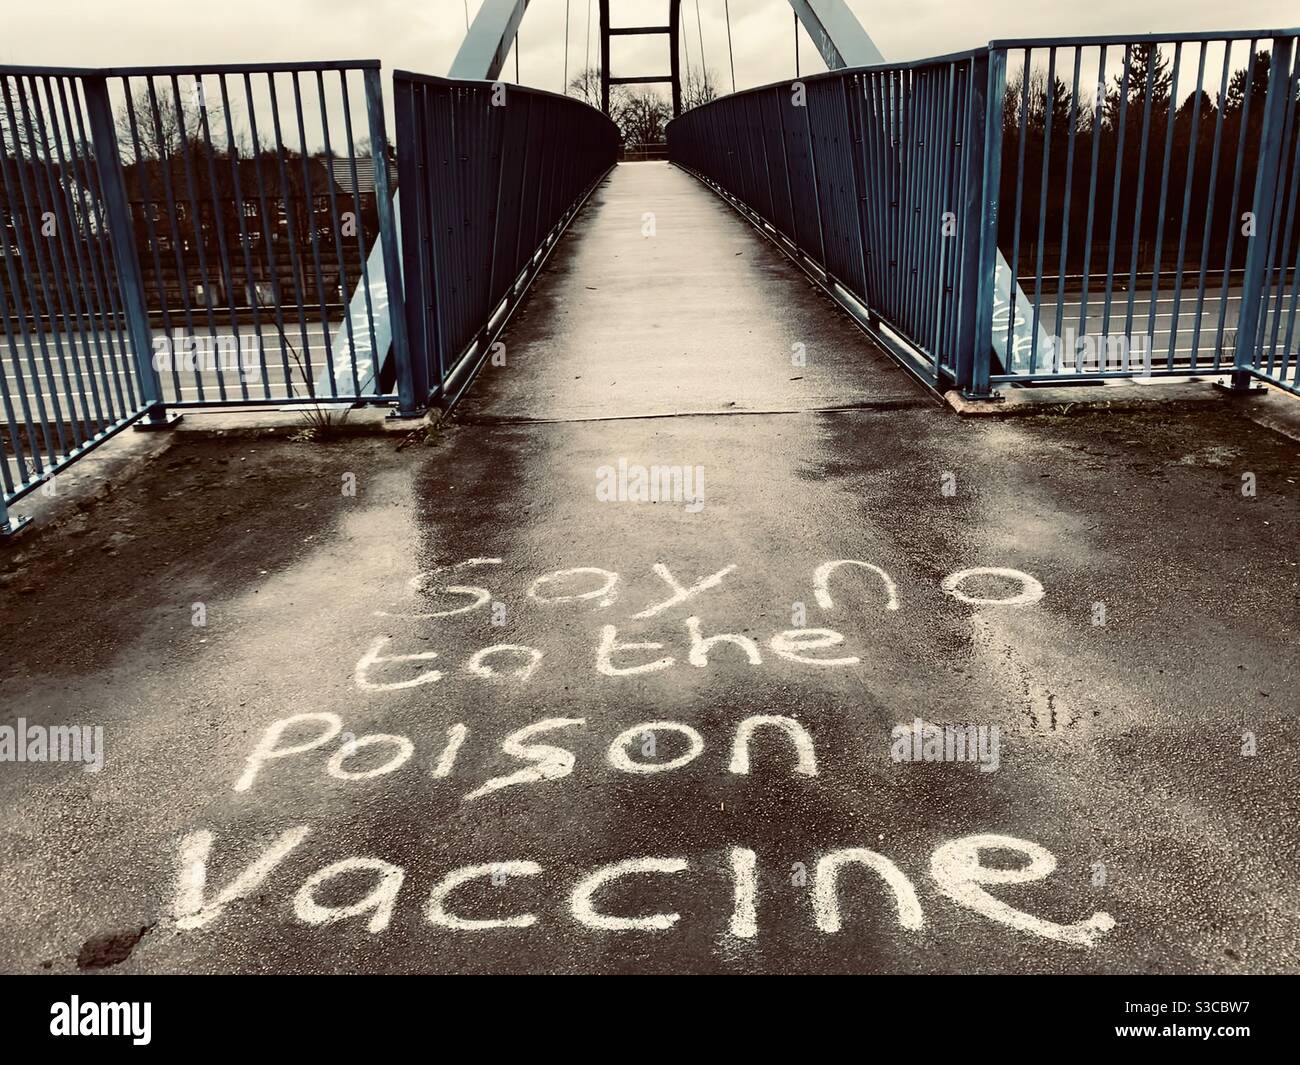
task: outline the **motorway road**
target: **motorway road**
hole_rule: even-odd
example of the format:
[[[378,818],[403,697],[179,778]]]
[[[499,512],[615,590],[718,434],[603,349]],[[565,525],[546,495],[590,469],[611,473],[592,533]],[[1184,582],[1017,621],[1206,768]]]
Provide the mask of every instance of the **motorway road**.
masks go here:
[[[283,339],[275,324],[260,323],[261,346],[253,342],[258,333],[250,322],[241,325],[238,343],[230,327],[219,323],[215,343],[202,327],[196,334],[205,354],[196,369],[181,362],[175,372],[165,367],[161,374],[164,398],[173,402],[217,401],[224,395],[231,400],[287,397],[286,377],[297,395],[307,392],[294,353],[310,364],[314,381],[327,365],[326,329],[338,379],[350,375],[350,348],[334,344],[342,319],[324,325],[318,320],[308,320],[305,339],[294,314],[287,313]],[[75,333],[45,331],[44,338],[51,365],[46,372],[38,337],[31,339],[40,392],[51,414],[55,397],[62,411],[76,410],[81,417],[94,417],[100,408],[90,383],[91,373],[102,394],[105,378],[115,399],[119,388],[125,389],[125,370],[132,354],[129,342],[99,330]],[[1212,359],[1218,340],[1220,310],[1224,306],[1225,357],[1229,360],[1240,301],[1240,286],[1231,286],[1225,298],[1216,284],[1202,302],[1202,329],[1197,348],[1202,366]],[[1150,324],[1152,358],[1157,369],[1165,367],[1169,352],[1174,306],[1174,295],[1161,292],[1156,301],[1156,317],[1150,319],[1150,291],[1144,287],[1135,298],[1131,334],[1146,336]],[[1104,292],[1093,291],[1089,298],[1086,336],[1128,336],[1127,294],[1113,293],[1110,322],[1103,322]],[[15,400],[25,386],[35,409],[36,391],[27,352],[15,329],[15,346],[0,349],[6,384]],[[1179,300],[1179,326],[1173,354],[1175,367],[1189,366],[1195,329],[1197,300],[1194,287]],[[1056,327],[1057,298],[1054,286],[1046,283],[1038,304],[1040,324],[1051,335]],[[1079,294],[1066,292],[1061,331],[1078,333],[1081,305]],[[246,356],[221,360],[208,353],[223,345],[234,352],[242,343]],[[161,328],[152,331],[156,340],[185,334],[180,313],[173,312],[177,324],[171,334]],[[1021,281],[1031,304],[1020,312],[1033,316],[1032,278]],[[363,359],[369,343],[361,336],[359,346]],[[73,387],[67,388],[62,377],[64,366]],[[1286,318],[1284,314],[1279,345],[1285,338]],[[60,345],[64,353],[64,364],[58,362]],[[195,315],[201,327],[205,316]]]
[[[240,325],[238,338],[228,325],[218,327],[215,341],[209,331],[196,330],[198,367],[186,364],[182,338],[188,337],[177,312],[173,331],[154,328],[155,350],[163,359],[159,366],[164,398],[177,403],[220,399],[223,393],[230,400],[279,398],[287,396],[286,377],[298,394],[307,393],[294,353],[312,368],[312,380],[327,364],[326,328],[337,376],[351,371],[348,345],[336,351],[333,346],[339,321],[325,326],[318,320],[308,321],[305,332],[291,316],[286,318],[284,338],[274,323],[260,323],[261,345],[254,342],[259,333],[250,322]],[[92,368],[96,386],[107,380],[112,388],[130,364],[132,349],[129,341],[115,333],[86,330],[74,334],[45,331],[43,336],[51,367],[47,373],[38,336],[31,339],[38,381],[49,408],[53,409],[51,397],[57,397],[62,410],[94,415],[96,398],[90,382]],[[15,332],[15,344],[3,349],[5,378],[13,396],[24,383],[33,397],[31,365],[20,335]],[[176,342],[178,353],[174,372],[168,349],[156,342],[166,339]],[[62,378],[65,367],[73,387],[67,389]],[[65,361],[58,361],[60,345]]]
[[[36,457],[47,464],[52,453],[58,457],[119,421],[123,411],[133,409],[140,395],[134,379],[131,344],[123,337],[103,331],[73,334],[48,332],[31,338],[31,357],[15,329],[15,345],[0,345],[0,358],[21,454],[10,444],[13,433],[5,408],[0,409],[0,434],[4,459],[15,484],[26,479]],[[274,324],[242,324],[238,338],[228,328],[214,340],[209,333],[200,334],[193,353],[185,347],[178,313],[174,331],[153,330],[164,400],[174,403],[259,401],[309,395],[308,382],[320,382],[332,355],[336,389],[348,393],[352,379],[351,348],[336,344],[340,322],[327,325],[311,320],[301,329],[293,312],[287,312],[283,338]],[[367,379],[369,340],[357,335],[358,376]],[[24,418],[23,395],[33,420],[30,429]],[[43,414],[48,423],[49,441],[41,424]],[[173,347],[158,343],[168,339]]]
[[[181,432],[147,471],[60,528],[34,529],[0,565],[6,649],[0,723],[103,725],[104,768],[0,762],[0,967],[16,971],[197,971],[1300,972],[1300,760],[1297,756],[1297,444],[1226,409],[961,420],[935,405],[725,206],[682,173],[652,163],[620,166],[576,223],[507,336],[507,365],[486,369],[455,422],[425,448],[367,440],[315,446]],[[996,762],[901,760],[916,721],[999,730]],[[692,470],[691,496],[637,503],[634,470],[657,464]],[[639,235],[644,211],[657,212],[657,237]]]

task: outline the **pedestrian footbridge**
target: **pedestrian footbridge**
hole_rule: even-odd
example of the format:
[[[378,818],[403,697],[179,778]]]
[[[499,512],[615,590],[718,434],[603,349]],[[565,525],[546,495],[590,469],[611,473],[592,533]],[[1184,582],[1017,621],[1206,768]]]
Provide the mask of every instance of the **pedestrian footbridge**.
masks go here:
[[[600,2],[600,106],[502,80],[528,0],[485,0],[447,77],[381,69],[376,61],[92,69],[0,67],[0,258],[2,496],[6,507],[124,427],[162,428],[187,407],[391,405],[396,417],[423,417],[431,408],[498,420],[795,409],[922,401],[954,389],[976,401],[1039,383],[1187,377],[1296,391],[1300,380],[1300,70],[1295,29],[997,41],[944,57],[889,63],[841,0],[790,0],[829,71],[697,102],[683,99],[681,4],[671,1],[666,26],[617,24],[617,3]],[[642,81],[667,83],[673,102],[666,163],[621,163],[620,130],[607,115],[611,87]],[[669,37],[669,71],[614,71],[610,40],[631,34]],[[518,366],[480,396],[470,390],[485,368]]]

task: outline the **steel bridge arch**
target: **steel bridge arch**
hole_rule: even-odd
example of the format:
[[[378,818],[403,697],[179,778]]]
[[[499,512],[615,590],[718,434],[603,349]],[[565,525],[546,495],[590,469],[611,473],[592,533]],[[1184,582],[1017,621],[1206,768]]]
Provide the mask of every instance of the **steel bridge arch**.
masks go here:
[[[680,65],[678,55],[681,0],[670,0],[668,26],[614,27],[610,25],[610,0],[599,0],[600,16],[602,99],[603,110],[608,111],[608,96],[610,84],[656,82],[671,83],[675,115],[680,112]],[[787,0],[830,70],[885,62],[883,56],[845,0]],[[529,0],[484,0],[448,72],[451,78],[497,80],[515,40]],[[609,44],[611,36],[663,33],[670,35],[671,74],[612,78],[609,65]]]

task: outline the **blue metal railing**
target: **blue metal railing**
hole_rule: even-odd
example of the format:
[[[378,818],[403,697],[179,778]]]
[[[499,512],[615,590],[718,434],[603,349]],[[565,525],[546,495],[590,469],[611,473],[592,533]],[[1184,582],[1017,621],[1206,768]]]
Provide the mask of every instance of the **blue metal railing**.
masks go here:
[[[401,320],[402,298],[390,177],[396,166],[388,149],[377,61],[100,69],[0,67],[0,393],[4,426],[0,427],[0,532],[11,528],[4,506],[40,485],[77,458],[128,425],[166,424],[166,407],[392,400],[407,359],[403,336],[389,337],[389,309]],[[393,267],[374,277],[367,247],[385,245]]]
[[[931,384],[983,395],[998,383],[1082,378],[1231,374],[1238,388],[1254,376],[1295,391],[1300,384],[1296,301],[1300,288],[1300,132],[1300,66],[1294,29],[1003,42],[953,56],[851,69],[734,94],[693,110],[669,125],[670,158],[706,181],[765,230],[902,361]]]
[[[511,84],[442,79],[399,71],[394,74],[399,178],[404,193],[402,239],[415,407],[422,411],[433,402],[448,407],[463,393],[522,294],[588,193],[616,162],[620,143],[617,127],[604,114],[576,100]]]
[[[340,62],[125,69],[0,68],[0,534],[12,528],[6,506],[126,426],[166,424],[168,407],[396,400],[403,415],[457,401],[566,225],[618,156],[619,134],[607,117],[576,100],[499,83],[394,75],[398,152],[389,152],[378,62]],[[726,195],[909,366],[931,384],[985,396],[996,384],[1056,379],[1225,373],[1239,389],[1257,378],[1300,392],[1300,62],[1294,30],[1003,42],[951,56],[848,70],[729,95],[670,123],[669,156]],[[400,219],[394,179],[408,196]]]
[[[5,503],[31,490],[63,466],[129,424],[155,414],[160,397],[158,379],[149,357],[149,334],[141,310],[120,171],[112,152],[111,119],[103,78],[90,71],[33,72],[0,67],[0,277],[0,325],[5,341],[0,377],[4,422],[0,440],[0,479]],[[0,503],[0,529],[8,530],[8,516]]]
[[[337,62],[119,69],[106,72],[147,307],[168,406],[387,399],[374,371],[382,358],[373,301],[358,314],[345,313],[345,302],[355,287],[369,294],[374,287],[366,250],[380,237],[390,197],[379,194],[392,166],[384,131],[377,61]]]
[[[0,324],[0,402],[0,534],[13,530],[6,507],[98,444],[130,425],[167,424],[167,408],[247,404],[395,402],[404,416],[456,401],[567,223],[618,155],[619,133],[607,117],[576,100],[499,83],[454,81],[399,72],[394,80],[400,151],[389,153],[378,62],[335,62],[83,70],[0,67]],[[393,185],[400,176],[408,202],[402,219]]]
[[[1251,375],[1294,389],[1294,314],[1296,233],[1294,227],[1297,74],[1294,31],[994,42],[990,60],[1006,88],[998,200],[1004,207],[998,239],[1028,298],[1006,315],[1047,325],[993,381],[1050,380],[1067,373],[1101,377],[1232,373],[1240,386]],[[1044,331],[1054,342],[1045,348],[1038,341]]]

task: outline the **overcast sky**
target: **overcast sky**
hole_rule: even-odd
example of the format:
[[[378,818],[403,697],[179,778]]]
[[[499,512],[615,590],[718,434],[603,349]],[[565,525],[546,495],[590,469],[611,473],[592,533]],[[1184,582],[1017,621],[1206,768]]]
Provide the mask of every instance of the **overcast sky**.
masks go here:
[[[379,58],[387,69],[399,67],[432,74],[445,74],[465,33],[465,0],[237,0],[179,4],[172,0],[7,0],[0,21],[0,63],[95,66],[359,58]],[[1016,0],[848,0],[886,58],[903,60],[958,50],[1004,37],[1282,27],[1300,24],[1300,2],[1287,0],[1090,0],[1069,3]],[[598,53],[596,0],[532,0],[521,30],[521,81],[558,91],[563,83],[566,2],[570,13],[569,75],[586,65],[588,9],[592,18],[591,54]],[[787,0],[729,0],[737,82],[741,88],[794,75],[793,21]],[[698,0],[705,58],[720,87],[731,88],[723,0]],[[666,73],[667,51],[647,37],[616,41],[615,73]],[[611,0],[615,25],[666,22],[667,0]],[[686,47],[692,67],[699,67],[697,0],[683,0],[683,21],[690,34]],[[806,37],[802,47],[805,73],[821,68]],[[471,20],[482,0],[467,0]]]

